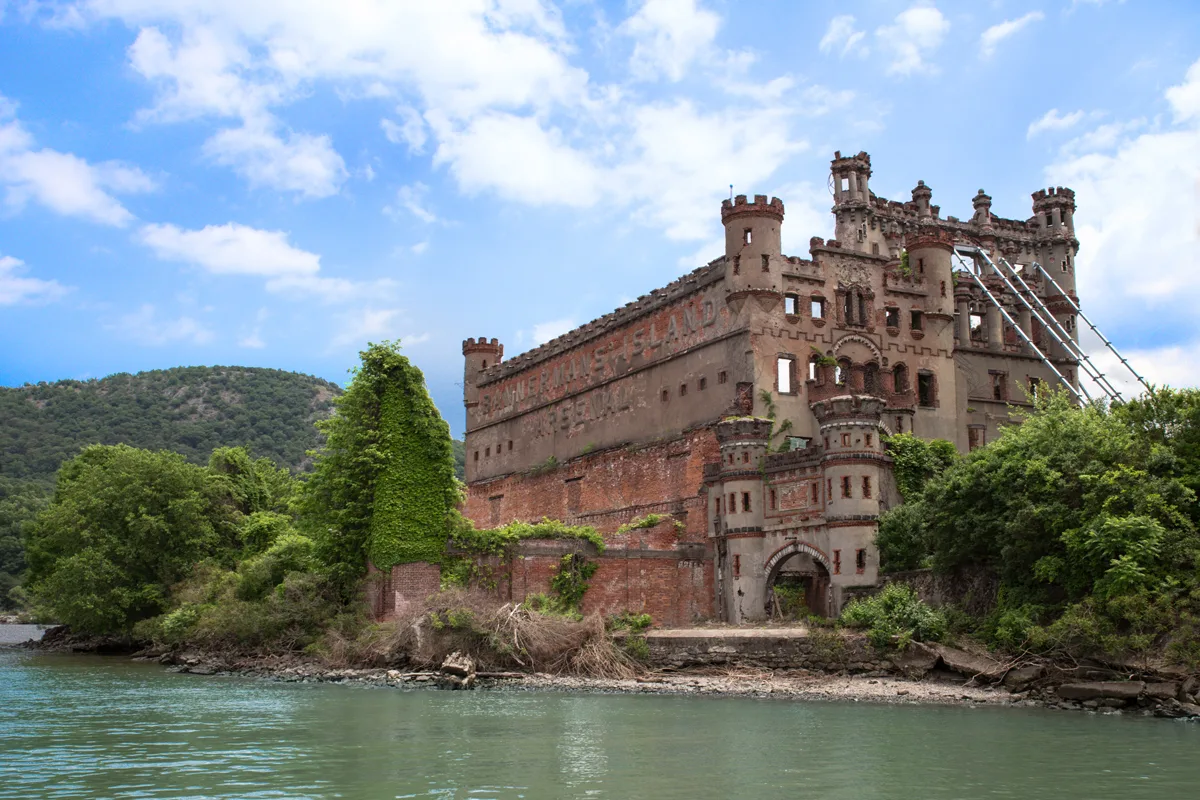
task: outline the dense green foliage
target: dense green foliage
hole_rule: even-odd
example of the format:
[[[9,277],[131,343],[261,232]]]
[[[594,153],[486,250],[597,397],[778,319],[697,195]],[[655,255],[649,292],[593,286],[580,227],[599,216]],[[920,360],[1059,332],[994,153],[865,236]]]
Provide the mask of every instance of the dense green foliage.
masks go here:
[[[427,392],[422,373],[400,354],[399,343],[372,344],[360,354],[362,361],[344,395],[337,399],[334,416],[317,424],[327,437],[326,445],[318,454],[314,471],[302,490],[300,509],[305,524],[319,543],[319,557],[346,598],[353,595],[369,560],[382,570],[409,561],[441,562],[454,516],[453,511],[459,496],[448,426],[438,413]]]
[[[456,549],[474,554],[489,555],[503,555],[511,546],[524,539],[575,539],[591,543],[598,552],[604,552],[605,546],[602,535],[592,526],[572,526],[557,520],[545,518],[536,523],[516,521],[500,527],[488,529],[476,529],[470,521],[459,517],[458,523],[451,532],[450,545]]]
[[[0,610],[11,610],[18,604],[10,595],[17,586],[26,567],[22,531],[46,503],[48,499],[45,491],[40,485],[30,482],[22,482],[0,477]]]
[[[940,439],[924,440],[909,433],[899,433],[887,437],[885,443],[888,454],[893,459],[893,471],[901,497],[907,501],[916,499],[928,481],[939,475],[959,458],[957,450],[952,442]]]
[[[842,612],[840,621],[848,627],[865,628],[869,639],[876,648],[883,649],[892,646],[902,649],[912,641],[938,641],[946,635],[948,627],[943,613],[930,607],[918,598],[914,589],[904,584],[887,584],[877,594],[851,601]]]
[[[159,613],[165,606],[169,587],[186,575],[197,560],[229,553],[236,545],[239,513],[230,501],[227,482],[207,468],[188,463],[179,453],[143,451],[123,445],[92,445],[62,467],[53,499],[27,528],[28,592],[49,617],[83,631],[120,634],[140,619]]]
[[[296,471],[307,465],[306,452],[320,444],[313,422],[328,415],[339,387],[318,378],[279,370],[237,367],[182,367],[82,381],[72,380],[0,389],[0,472],[0,476],[49,482],[61,464],[89,444],[126,444],[143,449],[178,451],[191,463],[204,464],[213,448],[234,444]]]
[[[1112,409],[1094,405],[1075,409],[1061,393],[1040,398],[1034,412],[1021,425],[1005,428],[997,440],[950,465],[904,507],[888,513],[880,526],[881,561],[892,564],[927,561],[943,573],[966,567],[986,569],[999,577],[1000,604],[984,631],[999,646],[1080,653],[1103,652],[1116,657],[1168,646],[1181,659],[1195,646],[1197,631],[1192,623],[1200,613],[1200,542],[1195,488],[1200,465],[1200,390],[1164,390]]]

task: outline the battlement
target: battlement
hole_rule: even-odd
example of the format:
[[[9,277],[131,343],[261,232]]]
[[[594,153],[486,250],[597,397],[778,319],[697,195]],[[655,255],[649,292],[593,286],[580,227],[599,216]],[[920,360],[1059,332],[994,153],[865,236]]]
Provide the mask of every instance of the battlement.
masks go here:
[[[1032,197],[1035,211],[1042,206],[1065,205],[1069,204],[1073,207],[1075,203],[1075,193],[1072,189],[1061,187],[1049,187],[1048,189],[1042,190],[1032,193]]]
[[[923,225],[905,236],[905,246],[909,251],[924,248],[939,248],[952,251],[956,241],[954,233],[949,230],[931,225]]]
[[[831,162],[831,171],[836,173],[848,170],[856,170],[860,171],[865,170],[869,176],[871,169],[871,159],[869,154],[865,151],[861,151],[853,156],[843,157],[840,151],[835,151],[834,158]]]
[[[768,199],[766,195],[755,195],[753,203],[748,202],[746,195],[737,195],[733,201],[727,200],[722,202],[721,214],[723,223],[736,218],[748,216],[769,216],[782,223],[784,215],[784,204],[779,198],[775,197]]]
[[[464,356],[471,353],[480,353],[495,354],[501,356],[503,355],[503,346],[495,337],[489,340],[485,337],[479,337],[478,339],[474,338],[465,339],[462,344],[462,352]]]
[[[716,435],[719,442],[723,445],[735,442],[754,441],[759,441],[765,444],[769,437],[773,426],[773,420],[757,417],[736,417],[722,420],[716,425]]]

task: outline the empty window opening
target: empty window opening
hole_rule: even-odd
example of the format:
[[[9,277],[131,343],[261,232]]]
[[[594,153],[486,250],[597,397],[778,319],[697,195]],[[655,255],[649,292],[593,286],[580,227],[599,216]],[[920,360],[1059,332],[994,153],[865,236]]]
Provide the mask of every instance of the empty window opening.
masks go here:
[[[879,255],[880,251],[878,243],[872,243],[872,255]]]
[[[841,564],[840,549],[835,549],[833,552],[833,574],[840,574],[841,570]]]
[[[845,385],[848,381],[851,368],[851,362],[847,359],[838,360],[836,375],[836,383],[839,385]]]
[[[728,504],[729,512],[732,513],[736,513],[737,508],[736,503],[736,496],[733,492],[729,496]]]
[[[508,440],[507,443],[507,448],[510,453],[513,449],[513,440]]]
[[[715,511],[716,515],[721,515],[722,511],[722,498],[717,496],[716,500]]]
[[[893,367],[893,377],[894,391],[898,393],[904,393],[908,391],[909,387],[908,371],[906,365],[902,364],[898,364]]]
[[[841,177],[840,180],[840,191],[844,192],[848,191],[849,186],[848,177]]]
[[[777,357],[777,378],[778,392],[782,394],[789,394],[793,393],[794,367],[795,360],[790,357]]]
[[[877,364],[869,363],[864,367],[864,391],[874,394],[879,390],[879,368]]]
[[[867,447],[873,447],[873,434],[867,433],[864,437],[864,445]]]
[[[917,331],[923,330],[923,315],[921,311],[917,310],[912,310],[910,313],[910,326],[912,330]]]
[[[475,450],[473,454],[473,460],[478,463],[479,457],[479,451]]]
[[[843,310],[844,320],[846,324],[854,324],[854,306],[853,295],[848,292],[843,297]]]
[[[746,228],[743,232],[743,244],[748,245],[752,243],[752,229]]]
[[[669,390],[664,388],[661,392],[661,402],[669,402]]]
[[[719,384],[725,384],[727,381],[727,373],[724,371],[719,371],[717,376]]]
[[[841,438],[841,445],[844,447],[851,447],[851,433],[842,433]]]
[[[1030,376],[1028,379],[1028,390],[1031,400],[1037,400],[1041,391],[1042,383],[1041,379],[1035,376]]]
[[[742,453],[742,463],[748,464],[750,460],[749,453],[744,451]]]
[[[827,491],[826,496],[832,499],[833,494],[832,487],[832,478],[827,479]]]
[[[822,297],[813,297],[811,300],[811,315],[813,319],[825,319],[825,299]]]
[[[851,480],[850,476],[842,476],[841,483],[841,496],[844,498],[852,498]]]
[[[811,502],[816,505],[819,501],[819,483],[812,483],[810,487]]]
[[[886,310],[886,326],[890,328],[898,328],[900,325],[900,312],[898,308],[892,307],[888,307]]]
[[[734,554],[733,557],[732,567],[733,577],[736,578],[740,578],[740,554]]]
[[[784,300],[784,307],[785,315],[791,316],[795,316],[799,315],[799,297],[795,295],[785,295]]]
[[[742,512],[751,512],[751,496],[750,492],[742,492]]]
[[[895,422],[896,432],[899,433],[903,432],[903,417],[899,416],[895,416]]]
[[[485,458],[490,457],[490,450],[491,450],[490,446],[489,446],[485,448],[485,450],[484,454]]]
[[[679,396],[686,396],[688,389],[688,385],[685,383],[680,385],[679,392]]]
[[[946,282],[941,280],[940,285],[940,294],[942,297],[946,297]]]
[[[1072,332],[1074,328],[1074,316],[1067,316],[1064,320],[1064,329],[1068,332]]]
[[[482,362],[482,369],[486,370],[488,366],[488,362],[484,359]]]
[[[985,339],[985,315],[978,313],[969,313],[969,319],[970,339]]]
[[[868,476],[862,476],[862,497],[869,499],[872,497],[872,493],[871,478]]]
[[[918,273],[923,275],[925,271],[923,258],[918,258]]]
[[[865,549],[857,549],[856,552],[855,561],[856,573],[861,574],[865,571],[866,565],[866,553]]]
[[[698,390],[702,391],[706,390],[707,386],[707,377],[701,377],[698,382]]]
[[[919,405],[924,406],[934,406],[936,403],[936,386],[934,374],[922,372],[918,374],[918,397]]]
[[[1005,373],[1001,372],[990,372],[992,388],[993,399],[999,401],[1007,401],[1007,377]]]
[[[818,356],[814,356],[810,358],[808,366],[808,380],[816,381],[818,377]]]
[[[968,449],[972,451],[983,445],[985,436],[983,428],[976,426],[970,426],[968,429]]]
[[[735,255],[734,258],[733,270],[733,274],[737,275],[740,274],[740,255]]]
[[[763,272],[769,272],[769,255],[763,254],[761,257],[761,264]]]
[[[856,292],[857,306],[857,311],[858,315],[857,320],[858,324],[865,325],[868,323],[865,298],[862,294]]]
[[[770,509],[775,510],[777,506],[777,499],[776,490],[770,490],[769,499]]]

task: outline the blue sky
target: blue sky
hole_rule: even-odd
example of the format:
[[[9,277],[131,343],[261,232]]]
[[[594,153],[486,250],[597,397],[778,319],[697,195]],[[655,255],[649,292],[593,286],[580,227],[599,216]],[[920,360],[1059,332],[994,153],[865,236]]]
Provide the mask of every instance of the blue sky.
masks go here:
[[[0,0],[0,382],[6,385],[192,364],[236,364],[306,371],[342,383],[366,341],[400,337],[457,435],[462,433],[460,340],[468,336],[499,337],[511,356],[669,281],[722,253],[719,202],[730,191],[777,194],[786,201],[785,250],[806,256],[808,237],[831,233],[826,172],[833,151],[872,153],[876,193],[905,200],[919,178],[932,186],[943,215],[969,216],[974,191],[986,188],[999,215],[1026,218],[1032,190],[1066,184],[1077,190],[1078,278],[1086,310],[1153,380],[1194,386],[1200,359],[1200,3],[1085,0],[968,2],[737,2],[733,0],[438,0],[252,0]]]

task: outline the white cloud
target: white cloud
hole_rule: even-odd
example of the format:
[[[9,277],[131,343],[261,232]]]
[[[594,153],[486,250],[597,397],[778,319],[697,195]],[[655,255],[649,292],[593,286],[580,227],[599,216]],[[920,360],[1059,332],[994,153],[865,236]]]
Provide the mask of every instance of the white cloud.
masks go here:
[[[0,184],[5,190],[5,202],[16,211],[32,201],[59,215],[78,217],[102,224],[120,226],[128,225],[135,217],[112,195],[148,192],[155,188],[155,183],[137,168],[113,161],[93,164],[75,155],[46,148],[37,149],[32,137],[15,117],[15,105],[0,95]]]
[[[265,348],[266,344],[261,337],[260,329],[255,328],[251,333],[239,340],[238,346],[251,349],[260,349]]]
[[[344,160],[333,147],[329,136],[288,132],[286,140],[270,129],[246,126],[239,128],[221,130],[204,144],[204,152],[218,163],[232,168],[253,187],[263,186],[283,191],[295,192],[305,197],[320,198],[336,194],[347,176]]]
[[[985,58],[991,58],[1000,42],[1014,35],[1031,23],[1043,20],[1045,15],[1042,11],[1036,10],[1014,19],[1005,21],[990,27],[983,32],[980,39],[981,55]]]
[[[396,282],[390,279],[380,279],[369,281],[356,281],[343,278],[308,275],[285,275],[267,280],[266,289],[271,292],[299,298],[313,297],[326,304],[342,304],[353,301],[371,299],[377,300],[388,299],[395,295],[398,286]]]
[[[1174,112],[1174,118],[1177,123],[1200,121],[1200,61],[1196,61],[1189,69],[1183,84],[1167,89],[1165,95]]]
[[[154,305],[145,303],[137,311],[123,316],[109,328],[116,331],[119,335],[136,343],[151,346],[161,346],[173,343],[181,342],[199,345],[211,342],[214,338],[214,333],[192,317],[184,316],[173,319],[162,319]]]
[[[36,304],[52,302],[64,296],[70,289],[56,281],[26,277],[22,276],[27,270],[23,261],[11,256],[0,256],[0,306],[8,306],[20,304]]]
[[[623,22],[618,31],[636,40],[630,63],[630,69],[637,78],[649,80],[662,76],[672,81],[682,80],[691,63],[710,48],[720,26],[720,19],[715,13],[698,7],[695,0],[646,0],[637,12]]]
[[[865,44],[866,31],[856,29],[856,18],[852,15],[839,15],[832,18],[826,31],[819,44],[819,50],[823,53],[837,52],[841,58],[852,53],[863,57],[869,53],[869,49]]]
[[[397,191],[397,202],[399,206],[425,224],[433,224],[441,221],[436,214],[427,208],[425,204],[425,197],[428,192],[428,186],[420,182],[409,185],[403,186]],[[391,216],[399,216],[399,209],[388,206],[383,210]]]
[[[876,32],[876,39],[881,48],[891,53],[891,60],[886,70],[888,74],[904,77],[921,72],[933,72],[937,69],[926,60],[941,44],[951,24],[933,4],[917,4],[897,15],[892,25],[879,27]]]
[[[1200,70],[1193,64],[1183,83],[1165,93],[1179,124],[1146,128],[1142,120],[1102,126],[1068,144],[1045,172],[1049,183],[1075,188],[1079,207],[1075,215],[1076,233],[1082,244],[1077,261],[1076,275],[1085,312],[1112,335],[1144,341],[1140,354],[1173,383],[1195,383],[1196,377],[1183,372],[1188,360],[1176,350],[1200,339],[1200,319],[1193,310],[1200,306],[1200,292],[1189,255],[1200,246],[1200,182],[1200,119],[1179,113],[1200,83]]]
[[[1062,130],[1075,126],[1087,117],[1086,113],[1080,110],[1061,115],[1057,108],[1052,108],[1040,118],[1029,125],[1027,131],[1027,139],[1031,139],[1045,131]]]
[[[153,250],[159,258],[193,264],[215,274],[235,274],[264,276],[274,278],[285,276],[314,276],[320,270],[320,256],[291,246],[286,232],[263,230],[231,222],[223,225],[211,225],[199,230],[184,230],[170,224],[152,224],[144,226],[139,232],[139,239]]]
[[[329,350],[335,351],[351,345],[364,348],[370,342],[377,342],[399,338],[404,345],[411,346],[428,341],[430,337],[429,333],[413,334],[401,334],[404,326],[403,310],[398,308],[385,308],[365,307],[337,316],[338,330],[330,341]]]
[[[414,244],[410,247],[410,251],[415,255],[421,255],[426,252],[430,244],[428,240]]]
[[[382,119],[380,125],[387,139],[394,144],[405,144],[411,154],[419,154],[423,152],[427,139],[426,126],[420,114],[415,109],[405,106],[399,106],[396,110],[402,121],[398,123],[390,119]]]
[[[532,329],[532,339],[535,346],[543,344],[574,329],[578,324],[574,318],[568,317],[535,324]]]

